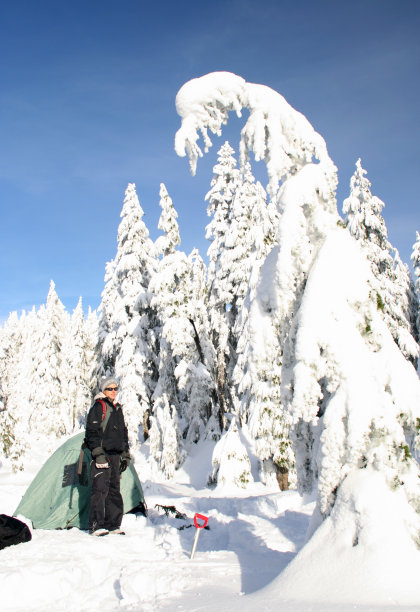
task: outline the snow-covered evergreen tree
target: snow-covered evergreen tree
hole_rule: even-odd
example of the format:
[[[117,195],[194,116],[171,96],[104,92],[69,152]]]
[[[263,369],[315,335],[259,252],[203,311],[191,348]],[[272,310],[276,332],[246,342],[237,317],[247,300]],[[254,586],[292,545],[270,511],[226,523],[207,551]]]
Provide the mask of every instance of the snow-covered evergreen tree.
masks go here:
[[[198,251],[194,249],[188,257],[188,278],[184,288],[186,299],[185,317],[189,324],[185,323],[186,328],[184,349],[175,371],[183,405],[183,411],[188,428],[186,438],[187,442],[196,442],[202,436],[215,440],[219,439],[222,426],[220,419],[219,400],[217,394],[215,377],[216,363],[216,355],[214,347],[211,341],[211,333],[207,305],[207,296],[206,267]]]
[[[233,371],[236,366],[238,357],[238,342],[241,342],[243,334],[243,324],[242,310],[247,292],[253,279],[258,276],[262,264],[275,242],[275,231],[266,200],[266,193],[259,182],[255,182],[249,162],[246,162],[231,205],[229,234],[225,237],[225,245],[220,255],[220,268],[224,270],[226,275],[224,281],[226,292],[230,297],[230,301],[227,319],[229,330],[228,341],[231,352],[231,356],[227,373],[230,387],[232,385]]]
[[[154,315],[151,307],[148,286],[156,265],[153,242],[149,239],[149,233],[143,219],[144,213],[139,203],[134,184],[130,183],[127,188],[121,213],[121,222],[118,229],[118,243],[116,257],[107,267],[105,280],[106,284],[102,298],[100,328],[100,336],[103,340],[102,352],[103,358],[103,372],[108,374],[112,372],[119,380],[119,390],[118,399],[124,407],[125,418],[131,443],[137,445],[144,414],[150,410],[152,396],[155,384],[155,375],[150,334],[154,326],[153,321]]]
[[[161,418],[170,419],[173,445],[177,441],[176,452],[172,449],[169,454],[177,468],[185,457],[185,445],[197,441],[206,430],[207,423],[214,412],[214,383],[210,372],[213,365],[206,333],[204,310],[204,293],[202,285],[202,274],[197,278],[195,274],[200,267],[196,253],[191,259],[175,248],[180,242],[175,209],[163,183],[160,190],[162,212],[158,227],[166,233],[156,241],[161,257],[156,274],[152,278],[149,289],[153,297],[152,304],[156,307],[161,326],[158,370],[159,377],[153,398],[154,404],[150,434],[151,453],[160,468],[168,478],[173,472],[174,466],[170,468],[163,441],[170,423],[160,423]]]
[[[274,230],[267,205],[265,190],[260,183],[255,181],[249,162],[247,162],[235,193],[231,207],[229,233],[225,238],[225,245],[220,254],[219,267],[224,270],[226,291],[230,301],[229,318],[230,329],[234,329],[237,315],[241,309],[247,292],[250,278],[255,268],[260,268],[265,258],[274,244]]]
[[[255,293],[255,288],[261,267],[275,243],[276,229],[273,225],[273,216],[278,222],[278,215],[273,215],[267,206],[265,193],[259,183],[255,184],[248,161],[245,163],[243,181],[236,193],[232,210],[232,229],[230,234],[235,245],[230,255],[231,283],[235,294],[237,318],[234,322],[232,333],[237,359],[231,379],[236,386],[235,393],[241,420],[249,423],[249,432],[255,440],[256,451],[261,463],[261,475],[265,482],[283,472],[282,487],[286,488],[287,475],[294,462],[289,437],[289,431],[280,407],[280,351],[278,345],[268,339],[267,348],[262,360],[255,363],[248,333],[249,313],[249,305]],[[249,298],[244,299],[249,290]]]
[[[92,402],[92,398],[96,385],[97,357],[96,353],[97,339],[97,321],[96,314],[89,313],[89,321],[85,321],[82,304],[81,297],[72,315],[71,320],[63,346],[63,365],[67,368],[63,376],[66,389],[65,395],[68,407],[71,412],[72,430],[76,429],[84,424],[87,412]]]
[[[96,385],[98,330],[97,313],[89,313],[88,319],[84,321],[81,300],[70,319],[56,293],[54,283],[51,282],[46,305],[42,305],[37,312],[34,307],[29,313],[23,312],[19,319],[16,313],[11,314],[0,334],[0,400],[2,407],[0,418],[0,437],[3,441],[3,453],[11,460],[13,469],[23,469],[23,456],[28,447],[28,441],[32,435],[39,437],[60,435],[69,433],[82,424],[91,400],[91,393]]]
[[[411,254],[412,264],[414,269],[415,281],[415,288],[417,292],[420,292],[420,233],[416,230],[416,240],[413,246],[412,255]]]
[[[419,309],[419,300],[416,293],[415,286],[408,265],[402,262],[397,249],[394,249],[393,307],[392,314],[398,325],[397,336],[397,343],[405,357],[411,361],[416,369],[418,364],[419,344],[419,330],[417,322],[417,316]]]
[[[245,488],[253,479],[251,472],[251,465],[247,451],[241,440],[235,417],[233,418],[228,429],[222,436],[214,448],[212,459],[212,473],[209,479],[209,484],[216,484],[221,487],[232,486],[239,488]]]
[[[30,400],[33,388],[38,382],[34,375],[35,367],[38,362],[40,323],[38,314],[34,308],[28,313],[22,312],[20,319],[14,312],[9,318],[11,322],[12,336],[11,350],[7,360],[7,409],[13,424],[14,431],[12,447],[8,452],[12,462],[13,469],[23,469],[23,457],[28,447],[28,440],[31,429],[30,423],[31,409]]]
[[[406,358],[412,361],[416,366],[419,349],[417,342],[417,333],[413,325],[413,317],[412,312],[413,304],[412,289],[410,285],[411,278],[408,268],[403,265],[397,252],[393,258],[394,249],[389,241],[385,222],[381,214],[384,204],[378,197],[372,195],[370,182],[366,177],[366,171],[362,167],[360,157],[356,163],[356,170],[350,181],[350,196],[343,202],[343,211],[345,215],[345,223],[352,235],[361,242],[371,265],[375,280],[373,284],[374,296],[395,341]]]
[[[414,283],[414,288],[416,292],[419,305],[420,303],[420,235],[418,231],[416,233],[416,240],[413,246],[413,249],[411,257],[414,273],[415,280]],[[416,321],[417,329],[420,335],[420,306],[417,312],[417,317]]]
[[[5,409],[7,405],[10,392],[10,388],[12,373],[12,361],[17,356],[19,340],[19,320],[16,312],[12,312],[2,328],[0,328],[0,400],[2,404],[2,408]]]
[[[341,542],[351,551],[361,539],[384,537],[396,526],[387,520],[378,495],[374,512],[380,519],[373,525],[361,502],[363,490],[371,481],[385,496],[398,498],[402,513],[396,519],[402,532],[416,540],[420,529],[420,502],[419,465],[413,460],[410,445],[419,444],[417,428],[420,417],[420,382],[415,371],[399,350],[383,320],[378,301],[372,299],[373,275],[363,249],[342,227],[335,202],[336,171],[323,140],[304,117],[289,106],[282,96],[267,87],[249,83],[231,73],[214,73],[186,83],[178,93],[176,103],[182,122],[174,144],[179,155],[189,154],[192,171],[201,152],[197,143],[198,129],[204,134],[205,146],[209,146],[208,127],[216,134],[227,120],[229,111],[247,107],[250,115],[241,133],[241,157],[246,157],[247,150],[253,150],[257,160],[264,159],[268,170],[270,195],[276,198],[280,215],[278,234],[279,246],[273,249],[262,268],[254,299],[249,307],[249,328],[255,362],[266,351],[265,340],[278,341],[281,366],[282,402],[291,421],[300,490],[317,493],[317,504],[312,525],[313,530],[323,521],[329,521],[331,536],[354,530],[355,537]],[[339,497],[341,513],[334,513],[334,522],[328,519]],[[322,553],[322,546],[311,550],[312,564]],[[399,568],[404,559],[394,561]]]
[[[41,307],[37,314],[37,326],[32,340],[32,361],[33,365],[30,382],[29,407],[29,430],[39,436],[54,433],[58,436],[72,432],[72,410],[68,403],[63,382],[63,370],[64,362],[63,345],[69,323],[69,317],[55,290],[55,283],[51,281],[50,287],[45,308]]]
[[[221,316],[227,321],[229,317],[227,306],[233,304],[233,288],[229,278],[230,272],[229,264],[230,260],[227,250],[232,248],[230,244],[231,236],[232,209],[235,196],[240,183],[240,173],[236,166],[236,161],[234,157],[234,151],[227,141],[218,152],[217,162],[213,169],[213,177],[210,190],[204,198],[208,200],[207,213],[212,218],[206,229],[206,238],[211,241],[208,251],[209,262],[208,269],[209,297],[210,315],[216,319],[212,323],[213,329],[218,329],[218,320]]]
[[[159,391],[154,404],[153,416],[151,416],[150,439],[150,452],[153,459],[166,478],[171,478],[185,457],[184,452],[180,447],[180,437],[176,407],[169,404],[168,394]]]
[[[160,184],[160,205],[162,210],[158,225],[165,233],[157,239],[155,246],[157,253],[160,257],[156,272],[151,279],[149,291],[152,296],[152,304],[156,310],[160,325],[159,334],[158,378],[153,397],[153,408],[150,418],[150,452],[159,469],[169,478],[173,475],[175,470],[181,463],[184,457],[184,452],[181,446],[181,435],[178,422],[179,404],[176,380],[174,372],[176,364],[172,346],[173,341],[172,332],[176,329],[178,321],[177,314],[177,306],[183,303],[183,297],[178,290],[178,282],[184,273],[183,266],[183,253],[174,252],[180,241],[178,225],[176,220],[177,215],[165,186]]]
[[[160,200],[159,204],[162,210],[157,227],[164,233],[158,237],[155,244],[157,253],[163,257],[170,255],[175,251],[176,247],[180,245],[181,241],[179,232],[179,228],[177,220],[178,215],[174,207],[165,185],[161,182],[160,187]]]
[[[101,295],[102,299],[98,310],[99,314],[98,334],[100,353],[97,376],[98,380],[102,378],[112,376],[115,368],[115,363],[117,347],[115,332],[113,328],[113,318],[114,306],[119,297],[117,286],[117,280],[115,272],[115,262],[112,260],[106,263],[104,280],[105,284],[104,289]]]
[[[96,391],[98,384],[98,378],[100,355],[99,324],[99,320],[98,313],[89,307],[87,315],[84,321],[85,351],[85,357],[84,359],[87,366],[87,382],[92,394]]]
[[[210,320],[213,341],[217,355],[217,371],[216,376],[221,414],[221,420],[224,421],[224,413],[233,407],[227,373],[230,368],[230,363],[233,357],[232,352],[233,348],[229,341],[231,325],[230,309],[234,301],[234,297],[232,284],[229,280],[230,270],[229,265],[230,261],[226,251],[231,229],[231,215],[234,198],[240,182],[240,173],[236,166],[233,150],[227,141],[219,150],[217,163],[213,169],[213,178],[211,182],[211,188],[205,198],[208,202],[207,213],[212,218],[206,229],[206,238],[212,241],[208,250],[209,263],[208,270],[209,295],[208,299]]]
[[[25,444],[22,435],[19,419],[22,415],[18,413],[23,407],[16,402],[18,395],[18,389],[16,385],[16,376],[18,371],[20,354],[22,349],[22,324],[15,311],[9,315],[4,327],[0,331],[0,451],[5,457],[11,459],[13,470],[22,469],[22,456],[25,451]]]

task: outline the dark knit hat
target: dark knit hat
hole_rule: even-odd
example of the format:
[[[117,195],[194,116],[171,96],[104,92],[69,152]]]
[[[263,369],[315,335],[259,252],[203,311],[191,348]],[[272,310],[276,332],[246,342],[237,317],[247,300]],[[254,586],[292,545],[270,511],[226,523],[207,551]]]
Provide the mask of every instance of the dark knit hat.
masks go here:
[[[118,386],[118,383],[116,379],[112,377],[109,377],[102,380],[100,388],[102,392],[110,385],[113,385]]]

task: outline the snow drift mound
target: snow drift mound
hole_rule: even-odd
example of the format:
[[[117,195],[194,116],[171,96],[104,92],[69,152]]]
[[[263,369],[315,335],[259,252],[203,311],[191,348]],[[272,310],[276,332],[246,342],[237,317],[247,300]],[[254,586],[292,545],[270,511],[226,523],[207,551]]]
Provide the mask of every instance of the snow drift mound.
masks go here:
[[[414,512],[406,503],[402,491],[391,491],[385,481],[384,476],[370,467],[364,470],[357,470],[348,476],[340,486],[335,504],[330,516],[325,520],[302,550],[281,575],[266,589],[267,599],[272,594],[280,595],[282,599],[318,602],[326,601],[351,604],[396,605],[416,605],[420,600],[420,584],[418,578],[420,567],[419,553],[404,524],[413,520],[408,514]]]

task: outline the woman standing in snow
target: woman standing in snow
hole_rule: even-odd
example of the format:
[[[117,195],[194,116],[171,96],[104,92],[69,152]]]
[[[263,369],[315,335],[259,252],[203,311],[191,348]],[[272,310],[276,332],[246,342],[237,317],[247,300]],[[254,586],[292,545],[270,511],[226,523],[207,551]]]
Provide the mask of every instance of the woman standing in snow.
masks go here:
[[[122,534],[120,527],[123,515],[123,501],[120,491],[120,481],[121,473],[129,466],[130,458],[127,429],[125,423],[121,405],[115,402],[116,395],[118,391],[118,382],[113,378],[106,378],[101,385],[101,391],[95,398],[95,402],[88,413],[86,429],[86,444],[92,454],[91,469],[91,491],[89,521],[89,532],[93,535],[105,535],[109,533]]]

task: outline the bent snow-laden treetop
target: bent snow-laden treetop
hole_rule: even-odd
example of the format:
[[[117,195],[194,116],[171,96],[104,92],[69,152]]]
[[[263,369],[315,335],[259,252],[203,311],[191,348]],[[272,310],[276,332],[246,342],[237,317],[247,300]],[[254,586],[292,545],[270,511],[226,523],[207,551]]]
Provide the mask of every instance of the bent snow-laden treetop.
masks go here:
[[[175,137],[175,150],[179,156],[189,155],[191,171],[195,174],[198,157],[202,157],[202,152],[197,143],[200,131],[203,138],[205,153],[212,145],[208,130],[220,136],[222,125],[227,123],[229,111],[235,111],[240,118],[242,108],[248,109],[250,113],[249,117],[243,129],[240,148],[242,167],[249,151],[253,152],[257,161],[265,160],[270,181],[269,191],[272,195],[276,192],[279,182],[315,158],[335,170],[329,157],[324,139],[315,131],[304,115],[293,109],[281,95],[267,86],[249,83],[237,75],[227,72],[216,72],[187,82],[179,91],[176,98],[176,109],[182,120],[182,124]]]

